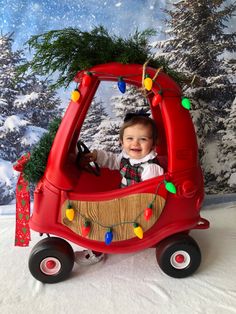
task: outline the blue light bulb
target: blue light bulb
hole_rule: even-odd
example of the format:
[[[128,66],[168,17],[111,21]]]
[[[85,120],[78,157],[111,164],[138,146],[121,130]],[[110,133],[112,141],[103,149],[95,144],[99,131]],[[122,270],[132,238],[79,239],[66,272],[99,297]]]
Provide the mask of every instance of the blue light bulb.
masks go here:
[[[126,84],[122,77],[120,77],[118,81],[118,87],[121,93],[125,93],[126,89]]]
[[[109,231],[106,232],[105,237],[105,241],[106,245],[108,245],[112,242],[113,236],[112,230],[110,228]]]

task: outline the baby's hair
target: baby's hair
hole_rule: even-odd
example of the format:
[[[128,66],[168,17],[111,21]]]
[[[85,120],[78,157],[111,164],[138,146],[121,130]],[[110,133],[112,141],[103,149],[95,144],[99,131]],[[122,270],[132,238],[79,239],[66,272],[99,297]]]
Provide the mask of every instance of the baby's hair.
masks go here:
[[[137,116],[134,116],[128,120],[124,122],[120,129],[119,137],[121,142],[123,141],[124,130],[128,127],[140,124],[144,126],[150,126],[152,130],[152,132],[153,144],[155,145],[157,141],[157,128],[154,120],[146,116],[139,115],[135,115]]]

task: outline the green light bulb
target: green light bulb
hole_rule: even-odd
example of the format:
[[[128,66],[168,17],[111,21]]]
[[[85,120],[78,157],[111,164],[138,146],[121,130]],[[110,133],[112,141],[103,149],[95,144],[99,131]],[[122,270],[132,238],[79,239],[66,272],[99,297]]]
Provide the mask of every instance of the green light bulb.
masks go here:
[[[175,185],[171,182],[165,181],[165,186],[166,190],[174,194],[176,194],[176,189]]]
[[[182,99],[181,103],[184,108],[188,110],[192,109],[191,108],[191,103],[189,99],[185,97],[183,98]]]

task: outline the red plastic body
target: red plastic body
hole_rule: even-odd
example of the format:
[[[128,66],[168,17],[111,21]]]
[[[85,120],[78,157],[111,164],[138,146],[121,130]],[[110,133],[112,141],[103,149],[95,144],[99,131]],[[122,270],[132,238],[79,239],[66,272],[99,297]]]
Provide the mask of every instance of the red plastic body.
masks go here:
[[[29,227],[37,232],[53,234],[66,239],[86,248],[108,253],[127,253],[155,246],[162,239],[179,232],[188,232],[192,229],[204,229],[209,227],[209,222],[200,216],[200,210],[204,195],[203,177],[199,163],[197,142],[194,128],[189,111],[181,106],[181,91],[178,85],[165,73],[160,73],[153,84],[152,90],[147,96],[151,109],[153,117],[157,125],[159,137],[157,148],[160,163],[165,170],[165,179],[170,180],[177,188],[177,194],[168,193],[162,184],[159,193],[166,198],[165,207],[155,225],[145,233],[142,240],[136,237],[123,241],[117,241],[108,245],[101,241],[95,241],[75,234],[68,228],[61,223],[60,208],[65,199],[97,202],[139,193],[154,193],[159,182],[163,181],[164,176],[151,179],[124,189],[117,189],[120,178],[117,171],[111,171],[107,169],[101,169],[101,176],[97,177],[78,168],[73,161],[76,153],[76,145],[82,124],[100,81],[117,81],[121,75],[126,83],[141,87],[143,66],[135,64],[126,65],[117,63],[102,64],[89,69],[92,74],[89,81],[85,80],[86,72],[80,71],[75,77],[81,97],[75,103],[71,100],[55,138],[49,157],[45,173],[35,190],[34,197],[34,208]],[[161,101],[159,105],[151,106],[153,96],[162,90]],[[146,70],[152,78],[155,74],[156,70],[149,67]]]

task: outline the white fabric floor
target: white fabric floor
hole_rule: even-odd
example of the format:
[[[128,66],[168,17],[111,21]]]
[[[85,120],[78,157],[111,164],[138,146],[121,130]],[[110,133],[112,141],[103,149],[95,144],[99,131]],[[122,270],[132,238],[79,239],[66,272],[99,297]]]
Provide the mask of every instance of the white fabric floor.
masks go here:
[[[161,314],[170,313],[183,314],[187,313],[212,314],[225,314],[236,313],[236,202],[208,207],[202,211],[202,216],[210,220],[211,228],[207,230],[195,230],[190,233],[200,246],[202,254],[202,262],[197,272],[190,277],[183,279],[173,279],[162,273],[157,264],[154,249],[150,249],[132,254],[109,255],[104,261],[92,266],[82,267],[75,264],[71,277],[66,281],[55,284],[43,284],[32,277],[28,269],[28,256],[34,244],[40,240],[39,234],[33,233],[30,247],[26,248],[14,247],[14,233],[15,217],[11,215],[0,215],[0,313],[7,314],[41,314],[67,314],[129,314]]]

